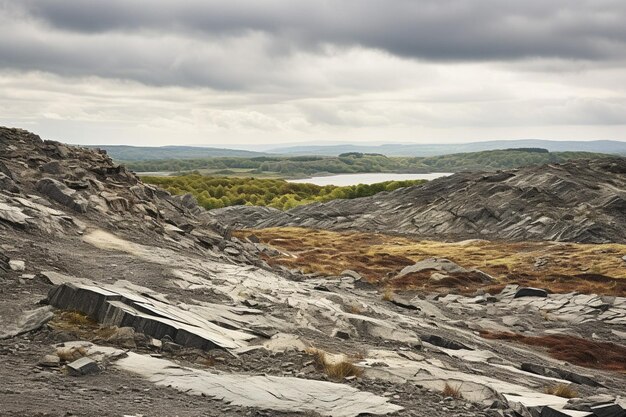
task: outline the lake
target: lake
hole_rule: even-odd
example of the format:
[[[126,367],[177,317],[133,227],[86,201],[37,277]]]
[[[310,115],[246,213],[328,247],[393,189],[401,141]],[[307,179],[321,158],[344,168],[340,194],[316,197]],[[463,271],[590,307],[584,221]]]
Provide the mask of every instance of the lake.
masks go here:
[[[384,173],[361,173],[357,174],[345,174],[326,176],[317,176],[303,179],[291,180],[286,181],[296,183],[310,183],[322,186],[329,185],[344,186],[360,184],[371,184],[389,181],[417,180],[421,179],[430,180],[445,176],[453,175],[450,173],[436,173],[414,174]]]

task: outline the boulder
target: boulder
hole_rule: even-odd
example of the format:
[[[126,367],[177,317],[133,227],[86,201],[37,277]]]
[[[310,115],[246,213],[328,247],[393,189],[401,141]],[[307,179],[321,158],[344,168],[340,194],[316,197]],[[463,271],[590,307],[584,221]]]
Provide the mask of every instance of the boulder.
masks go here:
[[[84,213],[87,211],[87,201],[78,195],[76,191],[68,187],[64,184],[51,178],[44,178],[37,182],[36,187],[38,191],[61,204],[77,212]]]

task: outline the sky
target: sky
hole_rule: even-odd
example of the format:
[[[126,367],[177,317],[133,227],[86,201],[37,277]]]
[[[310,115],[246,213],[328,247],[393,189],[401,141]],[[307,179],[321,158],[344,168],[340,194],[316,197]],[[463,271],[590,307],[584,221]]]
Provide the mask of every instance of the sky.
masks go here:
[[[187,0],[0,0],[0,125],[25,128],[45,138],[80,144],[191,145],[196,144],[230,146],[273,143],[380,142],[432,143],[531,138],[561,140],[626,139],[626,1],[620,0]]]

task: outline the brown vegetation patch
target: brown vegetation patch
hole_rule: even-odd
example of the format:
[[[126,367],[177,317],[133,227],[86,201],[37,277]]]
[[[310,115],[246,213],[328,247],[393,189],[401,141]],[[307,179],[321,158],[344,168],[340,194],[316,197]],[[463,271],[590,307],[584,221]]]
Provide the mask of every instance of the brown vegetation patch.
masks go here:
[[[306,272],[315,272],[327,275],[338,275],[346,269],[355,270],[371,283],[379,283],[398,290],[430,290],[442,292],[451,288],[466,295],[481,288],[492,293],[498,292],[505,284],[517,284],[544,288],[555,293],[576,292],[626,296],[626,263],[621,258],[626,252],[626,244],[583,244],[552,242],[502,242],[479,240],[471,240],[459,242],[437,242],[375,233],[341,232],[287,227],[235,232],[236,237],[244,238],[252,233],[264,243],[274,247],[286,254],[273,257],[266,256],[267,263],[283,265]],[[430,280],[431,271],[408,275],[397,279],[393,279],[404,267],[430,257],[446,258],[468,269],[476,268],[492,276],[497,282],[485,283],[476,273],[457,274],[439,281]]]
[[[531,346],[548,348],[549,355],[556,359],[566,361],[573,364],[589,368],[626,372],[626,347],[618,344],[607,342],[597,342],[581,338],[565,335],[527,336],[515,333],[482,331],[480,334],[483,338],[494,340],[503,340],[519,342]]]
[[[49,326],[54,329],[63,331],[72,335],[78,339],[93,341],[106,340],[115,334],[117,328],[113,327],[104,327],[100,325],[94,320],[83,313],[76,311],[56,311],[53,319],[49,322]]]

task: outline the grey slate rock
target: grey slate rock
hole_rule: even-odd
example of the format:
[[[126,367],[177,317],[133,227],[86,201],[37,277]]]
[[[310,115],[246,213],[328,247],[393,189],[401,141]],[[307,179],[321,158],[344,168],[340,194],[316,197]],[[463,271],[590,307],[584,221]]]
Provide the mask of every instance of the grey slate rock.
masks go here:
[[[83,357],[67,365],[67,368],[70,375],[77,376],[87,375],[94,374],[100,372],[100,369],[97,363],[93,360],[87,357]]]
[[[425,335],[421,336],[421,340],[436,346],[448,349],[457,350],[474,350],[469,347],[459,342],[453,340],[447,339],[437,335]]]
[[[517,290],[513,298],[530,297],[541,297],[545,298],[548,295],[546,291],[542,289],[535,288],[529,287],[522,287]]]
[[[591,410],[595,416],[600,417],[626,417],[626,412],[620,405],[616,404],[604,404],[606,405],[591,406]]]
[[[41,366],[48,367],[56,367],[60,365],[60,360],[59,356],[55,355],[46,355],[37,363]]]
[[[68,187],[64,184],[51,178],[44,178],[37,182],[36,187],[38,191],[65,206],[73,210],[81,213],[85,213],[87,209],[87,201],[80,196],[76,195],[76,191]]]
[[[554,378],[563,379],[582,385],[585,385],[595,387],[601,387],[604,386],[588,376],[582,375],[566,370],[553,367],[548,367],[530,363],[521,363],[521,369],[527,372]]]

